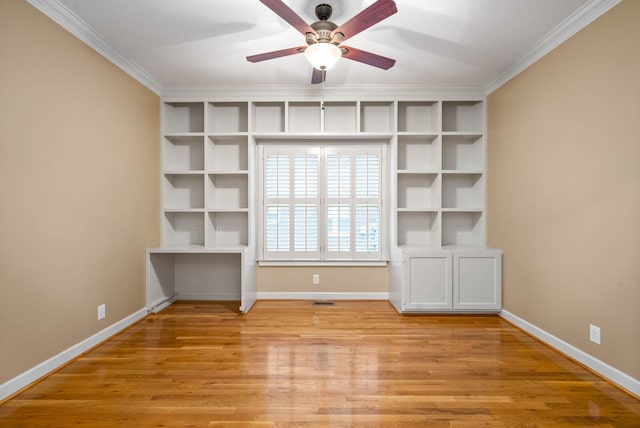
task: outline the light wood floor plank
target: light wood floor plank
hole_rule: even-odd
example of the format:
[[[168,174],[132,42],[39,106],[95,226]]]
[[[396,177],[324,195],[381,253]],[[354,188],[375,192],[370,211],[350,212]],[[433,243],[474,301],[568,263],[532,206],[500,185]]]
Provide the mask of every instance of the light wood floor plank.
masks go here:
[[[541,344],[497,316],[472,316],[398,315],[386,301],[338,302],[332,306],[315,306],[305,301],[259,301],[249,314],[237,314],[237,303],[177,302],[160,313],[148,317],[0,406],[0,427],[42,427],[73,426],[110,427],[192,426],[207,427],[318,427],[426,426],[435,427],[640,427],[640,401]]]

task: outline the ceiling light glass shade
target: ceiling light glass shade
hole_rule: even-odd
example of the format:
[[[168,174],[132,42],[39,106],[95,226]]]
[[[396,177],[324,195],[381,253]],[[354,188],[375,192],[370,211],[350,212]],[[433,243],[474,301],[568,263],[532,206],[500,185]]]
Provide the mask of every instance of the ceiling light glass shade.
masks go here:
[[[319,70],[328,70],[334,66],[342,56],[342,52],[340,48],[332,43],[324,42],[318,42],[307,47],[304,54],[307,59],[312,65],[315,68]]]

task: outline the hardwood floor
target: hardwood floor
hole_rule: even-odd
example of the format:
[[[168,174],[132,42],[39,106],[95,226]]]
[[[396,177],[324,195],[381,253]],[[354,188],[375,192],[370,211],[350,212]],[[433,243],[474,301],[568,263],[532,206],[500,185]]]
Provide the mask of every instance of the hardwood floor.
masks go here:
[[[320,306],[304,301],[259,301],[249,314],[237,314],[237,303],[178,302],[156,315],[148,317],[0,406],[0,427],[84,426],[107,427],[190,426],[207,427],[372,426],[493,427],[640,427],[640,401],[571,362],[496,316],[399,316],[386,301],[338,302],[333,306]]]

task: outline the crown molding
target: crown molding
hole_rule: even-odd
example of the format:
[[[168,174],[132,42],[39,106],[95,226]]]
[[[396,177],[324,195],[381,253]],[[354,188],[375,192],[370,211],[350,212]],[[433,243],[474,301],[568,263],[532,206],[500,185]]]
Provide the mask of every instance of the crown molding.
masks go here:
[[[113,47],[99,34],[74,13],[58,0],[26,0],[34,7],[82,41],[146,87],[158,95],[161,95],[161,85],[157,79],[133,61],[121,53]]]
[[[485,94],[489,95],[530,66],[571,37],[615,6],[623,0],[591,0],[548,33],[533,45],[512,65],[492,81],[488,82],[485,88]]]
[[[200,99],[222,99],[230,101],[269,101],[286,99],[292,101],[313,99],[315,98],[330,101],[359,100],[379,101],[400,99],[409,101],[413,100],[436,99],[485,99],[485,88],[481,86],[446,86],[399,84],[393,85],[372,84],[363,85],[323,85],[309,85],[284,86],[280,85],[228,86],[173,86],[169,85],[162,88],[162,98],[176,101]]]

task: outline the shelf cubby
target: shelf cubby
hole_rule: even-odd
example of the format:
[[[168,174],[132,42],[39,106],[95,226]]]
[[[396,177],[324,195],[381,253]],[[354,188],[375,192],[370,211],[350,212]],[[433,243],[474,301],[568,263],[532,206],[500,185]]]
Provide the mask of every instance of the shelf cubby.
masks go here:
[[[479,173],[475,174],[443,174],[442,179],[442,207],[446,209],[482,209],[484,206],[482,174]]]
[[[397,205],[398,209],[438,209],[440,206],[440,191],[439,175],[435,173],[400,173],[397,177]]]
[[[360,132],[393,132],[393,102],[360,102]]]
[[[482,133],[484,120],[484,104],[480,101],[442,101],[442,132],[465,132]]]
[[[358,131],[357,122],[357,102],[324,102],[324,132],[349,133],[356,132]]]
[[[210,102],[208,105],[208,115],[207,132],[212,133],[243,133],[248,132],[248,104],[245,102]]]
[[[398,137],[397,150],[397,169],[400,171],[435,171],[440,169],[440,148],[439,139],[436,135],[412,136],[403,135]]]
[[[204,246],[204,216],[202,212],[165,212],[163,218],[163,246],[173,247],[188,246]]]
[[[244,246],[248,245],[248,212],[209,212],[207,215],[207,239],[206,246],[219,248]]]
[[[204,187],[202,174],[164,174],[163,187],[163,199],[164,209],[200,209],[204,208]]]
[[[247,136],[208,136],[206,144],[206,171],[248,171],[248,140]]]
[[[321,132],[321,107],[319,102],[289,102],[288,109],[288,131],[292,133],[296,133]]]
[[[169,102],[163,104],[163,116],[164,134],[200,133],[204,132],[204,102]]]
[[[439,217],[437,212],[401,211],[398,212],[397,231],[398,247],[405,247],[436,248],[440,246],[440,224]]]
[[[467,246],[480,247],[484,246],[483,216],[482,212],[442,212],[442,246]]]
[[[285,132],[285,102],[255,102],[253,105],[253,132],[260,133]]]
[[[442,137],[442,170],[473,171],[480,171],[484,170],[484,148],[482,135],[446,135]]]
[[[204,168],[204,148],[202,136],[166,136],[163,140],[163,170],[168,171],[202,171]]]
[[[398,132],[425,132],[436,133],[440,131],[439,102],[398,102]]]
[[[239,173],[237,174],[208,174],[208,178],[206,181],[206,192],[207,209],[212,210],[246,210],[248,207],[248,173]]]

